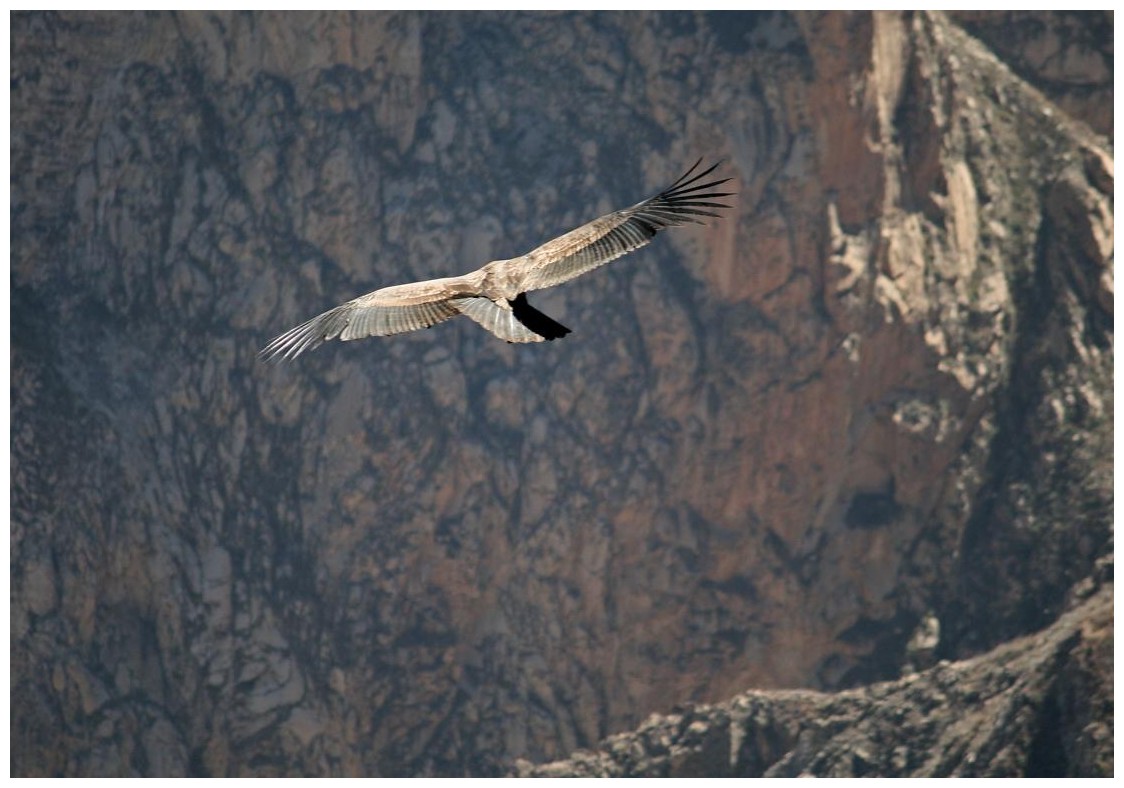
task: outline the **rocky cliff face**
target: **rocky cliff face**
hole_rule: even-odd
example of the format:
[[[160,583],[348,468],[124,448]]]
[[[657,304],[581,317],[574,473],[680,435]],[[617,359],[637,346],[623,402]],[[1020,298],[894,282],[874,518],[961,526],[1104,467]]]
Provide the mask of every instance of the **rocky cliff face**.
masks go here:
[[[1112,554],[1113,156],[1101,106],[1084,92],[1038,83],[1032,38],[986,47],[988,18],[884,15],[12,14],[11,677],[13,774],[92,775],[498,774],[516,760],[555,760],[679,704],[721,702],[749,688],[841,690],[984,652],[1057,621],[1071,589]],[[725,156],[739,195],[724,222],[669,233],[648,248],[535,301],[576,333],[549,346],[506,346],[465,320],[414,335],[326,347],[286,368],[261,365],[255,352],[274,335],[338,302],[385,284],[467,271],[647,196],[700,156]],[[1103,683],[1077,683],[1095,722],[1112,727]],[[1065,17],[1063,27],[1101,35],[1105,17]]]

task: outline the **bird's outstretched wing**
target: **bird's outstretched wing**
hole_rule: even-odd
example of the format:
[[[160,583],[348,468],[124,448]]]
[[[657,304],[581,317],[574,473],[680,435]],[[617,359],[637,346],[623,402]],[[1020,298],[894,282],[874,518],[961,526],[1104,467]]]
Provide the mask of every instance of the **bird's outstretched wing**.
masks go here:
[[[661,193],[634,206],[605,215],[551,241],[512,261],[523,269],[522,290],[527,291],[558,285],[607,263],[647,244],[660,230],[690,222],[702,224],[700,217],[719,217],[712,209],[730,207],[714,200],[734,194],[710,190],[727,182],[729,178],[700,183],[718,167],[718,163],[691,177],[701,163],[701,158],[691,169]]]
[[[460,281],[454,278],[432,280],[384,288],[349,301],[319,315],[273,339],[260,353],[261,358],[289,360],[331,339],[349,340],[375,336],[384,336],[426,328],[449,319],[461,313],[455,302],[460,289],[449,284]]]

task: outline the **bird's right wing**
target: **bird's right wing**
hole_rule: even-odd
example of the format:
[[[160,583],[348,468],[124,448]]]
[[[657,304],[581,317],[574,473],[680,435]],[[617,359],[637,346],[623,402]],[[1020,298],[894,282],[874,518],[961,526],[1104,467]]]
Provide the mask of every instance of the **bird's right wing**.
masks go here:
[[[712,209],[730,207],[714,200],[734,194],[714,191],[715,187],[727,182],[729,178],[700,183],[718,167],[718,163],[691,177],[701,163],[701,158],[696,164],[668,188],[651,198],[631,207],[605,215],[555,239],[510,262],[523,270],[509,273],[512,278],[521,274],[521,290],[528,291],[557,285],[581,275],[647,244],[662,229],[687,223],[703,223],[699,217],[719,217]]]
[[[447,320],[461,313],[452,300],[458,295],[458,279],[440,279],[383,288],[340,305],[276,337],[260,352],[261,358],[290,360],[332,339],[350,340],[374,336],[384,336],[426,328]]]

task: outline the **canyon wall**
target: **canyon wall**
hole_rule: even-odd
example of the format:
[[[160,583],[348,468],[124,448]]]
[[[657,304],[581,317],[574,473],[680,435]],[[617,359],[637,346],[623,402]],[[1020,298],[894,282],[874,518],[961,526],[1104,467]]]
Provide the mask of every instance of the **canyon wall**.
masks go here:
[[[1063,68],[1036,37],[1002,36],[989,16],[924,14],[13,13],[11,67],[11,772],[18,775],[488,775],[561,758],[683,703],[720,703],[749,690],[843,691],[980,655],[1055,623],[1080,582],[1112,574],[1113,164],[1111,117],[1094,95],[1111,96],[1111,51],[1062,36]],[[507,346],[465,319],[411,335],[326,346],[285,366],[260,363],[256,352],[276,334],[340,302],[383,285],[466,272],[657,192],[698,158],[721,159],[737,193],[724,219],[660,235],[651,246],[532,300],[575,333],[549,345]],[[1039,17],[1100,42],[1111,14]]]

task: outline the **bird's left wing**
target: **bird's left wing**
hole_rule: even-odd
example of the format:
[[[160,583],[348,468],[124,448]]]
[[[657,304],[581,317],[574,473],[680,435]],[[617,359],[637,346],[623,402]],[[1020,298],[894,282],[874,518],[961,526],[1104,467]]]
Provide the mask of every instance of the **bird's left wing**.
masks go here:
[[[523,266],[522,291],[528,291],[557,285],[581,275],[647,244],[662,229],[687,223],[703,223],[699,217],[719,217],[712,209],[730,207],[714,200],[734,194],[711,190],[731,179],[727,178],[700,183],[718,167],[717,163],[693,176],[702,159],[662,193],[631,207],[608,214],[544,244],[511,263]]]
[[[307,350],[312,350],[326,341],[338,339],[345,341],[373,336],[384,336],[426,328],[449,319],[461,313],[453,301],[463,289],[460,279],[438,279],[384,288],[349,301],[319,315],[273,339],[260,353],[263,359],[291,360]]]

